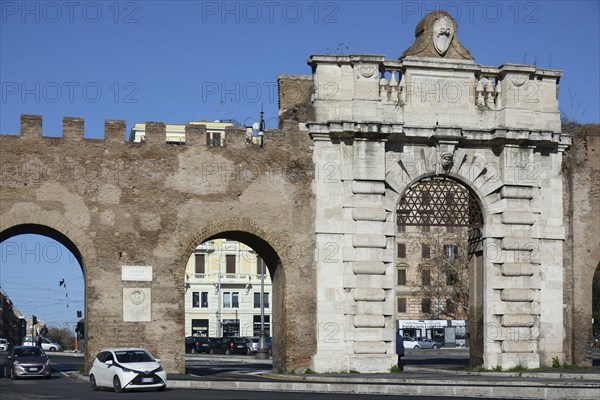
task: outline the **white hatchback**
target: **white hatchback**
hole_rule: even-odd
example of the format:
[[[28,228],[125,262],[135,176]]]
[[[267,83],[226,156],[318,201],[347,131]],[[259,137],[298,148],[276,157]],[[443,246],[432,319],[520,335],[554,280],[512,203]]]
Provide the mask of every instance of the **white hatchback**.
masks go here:
[[[147,389],[154,388],[160,391],[165,390],[167,383],[167,375],[160,364],[160,360],[153,358],[146,350],[139,348],[116,348],[112,349],[104,349],[97,355],[93,362],[89,375],[90,383],[94,391],[101,387],[112,388],[117,392],[130,389]]]

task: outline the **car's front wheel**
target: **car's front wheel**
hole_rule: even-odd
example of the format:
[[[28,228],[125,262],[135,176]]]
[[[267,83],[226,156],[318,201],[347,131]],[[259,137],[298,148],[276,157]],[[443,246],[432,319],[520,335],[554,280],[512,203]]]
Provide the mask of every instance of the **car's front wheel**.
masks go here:
[[[98,389],[98,388],[95,377],[93,374],[90,374],[90,377],[89,377],[92,390],[93,391],[97,391]]]
[[[56,350],[56,348],[54,347],[50,347],[49,350],[51,352],[55,352]]]
[[[117,393],[121,393],[123,390],[119,377],[115,375],[113,379],[113,387],[115,392]]]
[[[413,348],[416,349],[420,349],[420,347],[421,346],[417,345]]]
[[[437,345],[433,345],[432,348],[434,349],[438,349],[438,346]]]

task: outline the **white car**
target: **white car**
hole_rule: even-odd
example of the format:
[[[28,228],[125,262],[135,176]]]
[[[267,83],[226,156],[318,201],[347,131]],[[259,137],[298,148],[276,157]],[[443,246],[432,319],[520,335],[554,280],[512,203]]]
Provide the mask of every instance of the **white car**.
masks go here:
[[[414,337],[404,337],[404,345],[405,349],[419,349],[420,347],[418,342],[416,338]]]
[[[122,392],[122,390],[155,388],[160,391],[166,390],[167,382],[167,375],[160,364],[160,360],[153,358],[146,350],[139,348],[115,348],[111,349],[103,349],[96,357],[93,362],[89,375],[90,383],[93,390],[97,390],[102,387],[109,388],[113,388],[115,392]]]
[[[44,351],[54,352],[57,351],[62,351],[62,348],[59,343],[53,342],[49,339],[45,337],[41,337],[42,343],[41,341],[41,346]],[[32,336],[25,336],[22,346],[37,346],[37,341],[35,337],[32,341]]]
[[[0,351],[7,351],[8,349],[8,343],[7,339],[1,338],[0,339]]]

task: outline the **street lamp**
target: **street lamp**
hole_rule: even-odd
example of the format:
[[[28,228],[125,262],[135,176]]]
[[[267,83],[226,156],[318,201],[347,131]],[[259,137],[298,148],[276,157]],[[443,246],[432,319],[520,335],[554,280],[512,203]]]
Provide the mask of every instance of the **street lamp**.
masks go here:
[[[222,336],[221,330],[222,326],[221,319],[221,311],[222,307],[221,302],[221,274],[222,248],[222,243],[219,250],[218,273],[217,282],[215,286],[218,302],[218,309],[216,314],[217,324],[217,338]],[[212,254],[216,252],[214,246],[207,246],[205,250],[208,254]]]
[[[259,348],[256,354],[256,359],[268,359],[268,350],[266,347],[266,333],[264,327],[264,271],[264,266],[265,264],[261,257],[261,279],[260,302],[260,307],[261,315],[259,337]]]

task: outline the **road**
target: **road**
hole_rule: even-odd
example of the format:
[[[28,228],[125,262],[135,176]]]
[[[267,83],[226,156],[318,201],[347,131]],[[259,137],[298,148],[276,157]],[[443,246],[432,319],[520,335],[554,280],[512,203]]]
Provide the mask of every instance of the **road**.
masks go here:
[[[123,393],[115,393],[111,390],[92,391],[89,384],[79,382],[68,377],[66,372],[81,370],[84,358],[55,353],[49,353],[55,370],[52,379],[33,379],[12,381],[3,376],[3,368],[0,369],[0,400],[66,400],[83,399],[90,400],[119,398],[154,399],[180,400],[201,398],[211,400],[259,400],[278,400],[284,398],[288,400],[299,400],[320,398],[328,400],[389,400],[390,396],[299,393],[201,390],[179,389],[168,388],[165,392]],[[272,369],[270,364],[254,360],[252,356],[235,357],[228,359],[224,356],[204,356],[189,355],[187,359],[188,374],[215,380],[226,381],[235,381],[261,379],[257,374]],[[415,350],[407,351],[405,365],[430,367],[443,364],[447,368],[464,369],[468,358],[468,351],[461,349],[441,349],[437,350]],[[444,398],[456,399],[452,397],[407,397],[407,399],[416,400],[426,399],[439,400]],[[4,354],[0,353],[0,368],[4,365]]]
[[[327,394],[266,392],[204,390],[168,389],[164,392],[149,391],[142,393],[115,393],[111,390],[92,391],[89,384],[76,381],[68,377],[66,372],[78,370],[83,364],[83,358],[66,356],[58,353],[50,355],[56,372],[51,379],[30,379],[13,381],[3,376],[3,370],[0,374],[0,400],[76,400],[125,399],[130,398],[143,399],[196,400],[200,397],[206,400],[277,400],[284,398],[288,400],[303,400],[321,398],[328,400],[390,400],[389,396]],[[270,364],[264,364],[248,362],[233,362],[216,358],[212,360],[195,360],[188,361],[192,373],[224,380],[233,379],[240,380],[239,372],[247,372],[257,370],[270,370]],[[444,398],[436,397],[408,397],[412,400],[438,400]],[[0,365],[3,365],[4,357],[0,354]],[[252,361],[250,357],[243,361]]]

